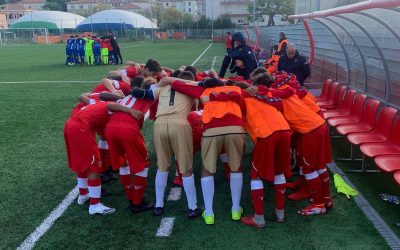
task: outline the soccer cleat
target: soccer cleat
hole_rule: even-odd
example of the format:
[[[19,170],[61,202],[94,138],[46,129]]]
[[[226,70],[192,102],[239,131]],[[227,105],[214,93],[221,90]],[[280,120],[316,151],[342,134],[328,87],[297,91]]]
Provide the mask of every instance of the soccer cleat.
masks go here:
[[[318,205],[312,204],[303,209],[298,211],[298,213],[305,216],[316,215],[324,214],[326,213],[326,209],[324,204]]]
[[[189,209],[187,213],[187,216],[191,219],[195,218],[202,214],[203,210],[202,208],[197,207],[197,208],[193,210],[194,209]]]
[[[116,210],[113,208],[108,207],[102,204],[103,203],[99,203],[95,205],[90,205],[89,208],[89,214],[92,215],[98,214],[103,215],[111,214],[115,212]]]
[[[90,199],[89,194],[85,194],[87,195],[79,195],[77,201],[78,204],[81,205],[85,204],[89,199]]]
[[[213,225],[215,222],[215,218],[214,214],[212,215],[206,215],[206,214],[204,211],[202,214],[202,217],[207,225]]]
[[[285,215],[284,210],[281,210],[275,209],[276,222],[281,223],[285,222]]]
[[[248,215],[250,216],[243,217],[241,218],[241,222],[246,225],[249,226],[256,228],[263,228],[265,227],[265,223],[263,224],[257,224],[254,220],[252,215]]]
[[[183,187],[183,183],[182,176],[176,176],[172,181],[173,184],[178,186]]]
[[[291,200],[296,201],[306,199],[310,197],[311,195],[307,190],[303,189],[299,189],[299,190],[289,195],[288,196],[287,198]]]
[[[291,189],[296,189],[300,188],[301,183],[301,179],[299,179],[303,177],[299,177],[296,181],[292,182],[286,183],[286,188]]]
[[[324,203],[327,210],[329,210],[333,208],[333,202],[331,198],[332,197],[324,197]],[[313,203],[313,198],[310,198],[310,202]]]
[[[164,212],[164,208],[162,207],[155,207],[153,213],[154,216],[159,216],[163,214]]]
[[[154,203],[149,203],[143,200],[142,200],[140,204],[136,205],[132,203],[129,205],[129,209],[134,213],[138,213],[152,209],[154,207]]]
[[[233,211],[232,209],[231,213],[232,217],[231,216],[232,220],[237,221],[239,221],[241,218],[243,212],[243,208],[240,208],[240,211]]]

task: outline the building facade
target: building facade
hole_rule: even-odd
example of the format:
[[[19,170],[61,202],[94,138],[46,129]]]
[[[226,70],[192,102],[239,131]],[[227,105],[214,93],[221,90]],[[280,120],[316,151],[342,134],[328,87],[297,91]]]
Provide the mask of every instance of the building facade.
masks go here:
[[[21,17],[24,15],[36,10],[37,9],[29,9],[24,7],[24,5],[18,4],[5,4],[0,6],[0,13],[5,15],[6,17],[6,22],[9,28],[12,24],[13,24]]]
[[[245,25],[249,24],[248,18],[250,14],[248,8],[249,1],[239,0],[205,0],[205,13],[206,17],[212,19],[216,19],[221,16],[226,16],[230,18],[232,22],[238,25]]]

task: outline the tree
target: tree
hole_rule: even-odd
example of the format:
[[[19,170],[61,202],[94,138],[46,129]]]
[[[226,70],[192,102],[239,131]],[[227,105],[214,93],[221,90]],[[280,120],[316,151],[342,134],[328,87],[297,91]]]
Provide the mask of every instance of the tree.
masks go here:
[[[44,10],[62,11],[63,11],[63,9],[62,5],[58,4],[60,3],[52,2],[46,2],[46,3],[43,7]]]
[[[256,0],[256,20],[258,20],[264,15],[268,15],[268,26],[274,26],[275,24],[274,19],[273,19],[276,14],[279,14],[283,16],[283,20],[288,20],[288,16],[294,14],[295,1],[293,0]],[[250,18],[254,17],[253,16],[253,7],[254,1],[251,1],[248,5],[248,10],[251,14]]]

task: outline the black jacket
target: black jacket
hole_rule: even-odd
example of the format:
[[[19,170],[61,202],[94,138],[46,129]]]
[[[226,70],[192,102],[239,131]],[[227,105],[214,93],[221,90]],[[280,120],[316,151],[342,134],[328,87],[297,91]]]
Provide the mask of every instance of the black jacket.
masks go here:
[[[278,66],[278,70],[280,71],[282,70],[286,72],[295,74],[300,84],[303,85],[304,81],[310,76],[311,72],[311,70],[307,60],[306,57],[302,56],[296,51],[296,55],[291,59],[287,57],[286,53],[280,57]]]
[[[250,47],[244,44],[236,48],[232,48],[232,49],[228,54],[232,59],[230,70],[234,70],[233,69],[235,65],[235,61],[236,59],[240,59],[244,61],[245,69],[243,69],[242,77],[243,76],[247,79],[252,71],[258,67],[257,60],[256,56],[255,55]]]

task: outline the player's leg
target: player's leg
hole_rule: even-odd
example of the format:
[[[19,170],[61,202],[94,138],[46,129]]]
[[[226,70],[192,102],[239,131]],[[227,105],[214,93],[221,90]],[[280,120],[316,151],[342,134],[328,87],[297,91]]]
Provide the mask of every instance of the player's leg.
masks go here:
[[[157,166],[158,168],[155,180],[156,203],[154,210],[154,215],[158,216],[163,214],[164,210],[164,199],[165,189],[167,185],[168,174],[168,170],[170,166],[170,162],[173,152],[172,148],[169,141],[168,132],[168,124],[166,120],[162,119],[157,119],[153,127],[153,133],[154,143],[157,159]]]
[[[224,147],[227,153],[229,165],[231,167],[230,178],[230,186],[231,192],[232,206],[231,211],[233,220],[240,220],[243,210],[240,205],[241,197],[243,182],[243,175],[241,167],[241,161],[243,152],[244,142],[244,135],[224,135]]]
[[[201,143],[201,154],[203,165],[202,164],[201,180],[201,184],[203,197],[204,201],[205,209],[202,216],[205,221],[205,223],[210,225],[215,223],[215,218],[213,210],[213,201],[215,189],[214,182],[214,175],[216,171],[216,163],[219,153],[222,149],[224,142],[223,136],[218,136],[214,137],[203,137]]]
[[[187,200],[188,210],[187,214],[189,218],[194,218],[201,214],[202,210],[198,208],[197,203],[197,197],[194,179],[194,175],[192,170],[193,160],[193,146],[192,129],[190,125],[186,119],[177,119],[170,123],[168,128],[169,134],[169,138],[182,174],[182,181]]]

